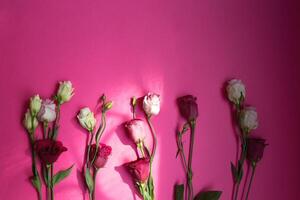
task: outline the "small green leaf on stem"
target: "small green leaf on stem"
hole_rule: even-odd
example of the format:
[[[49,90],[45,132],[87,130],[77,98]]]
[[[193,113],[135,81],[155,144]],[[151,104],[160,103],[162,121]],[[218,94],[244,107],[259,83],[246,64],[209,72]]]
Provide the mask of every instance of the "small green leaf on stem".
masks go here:
[[[91,194],[94,189],[94,182],[92,177],[88,168],[86,168],[85,171],[85,180],[89,191]]]
[[[39,176],[37,175],[30,178],[32,184],[36,189],[39,193],[41,189],[41,181]]]
[[[184,200],[184,184],[179,184],[181,185],[176,184],[175,187],[175,200]]]
[[[222,193],[222,191],[205,191],[198,193],[194,199],[195,200],[218,200],[220,197]]]
[[[231,162],[231,169],[232,175],[234,179],[234,182],[237,182],[237,178],[238,174],[237,175],[237,170],[234,164]]]
[[[64,179],[71,173],[73,166],[72,164],[72,166],[65,170],[62,170],[58,172],[53,176],[52,181],[52,186],[54,186],[60,182]]]

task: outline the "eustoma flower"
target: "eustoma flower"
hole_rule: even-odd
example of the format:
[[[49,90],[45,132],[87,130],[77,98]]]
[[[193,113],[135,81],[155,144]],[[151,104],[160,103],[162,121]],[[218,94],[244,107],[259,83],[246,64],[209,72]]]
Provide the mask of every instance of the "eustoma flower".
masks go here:
[[[143,108],[145,112],[148,116],[155,115],[157,115],[160,111],[160,96],[157,94],[153,93],[149,93],[144,97],[143,104]]]
[[[108,159],[108,158],[112,151],[111,147],[100,142],[101,137],[105,130],[106,126],[106,112],[110,110],[113,105],[113,101],[107,101],[105,95],[103,94],[100,99],[101,107],[100,105],[101,117],[101,121],[97,131],[94,131],[97,121],[95,117],[93,112],[87,107],[82,108],[77,116],[80,125],[84,128],[89,131],[88,137],[89,143],[86,147],[85,160],[83,174],[84,172],[85,181],[89,194],[90,200],[94,200],[95,196],[96,178],[98,170],[104,167]],[[95,139],[95,145],[93,143]]]
[[[188,189],[187,195],[189,200],[193,199],[193,185],[192,181],[193,173],[192,167],[193,149],[195,132],[196,120],[198,116],[198,108],[197,101],[196,103],[197,98],[191,95],[187,95],[178,98],[177,101],[179,108],[179,110],[183,118],[185,118],[187,122],[184,126],[184,130],[178,132],[177,138],[178,152],[180,153],[184,166],[185,171],[186,169],[186,177],[187,181]],[[187,126],[189,126],[191,134],[190,137],[189,152],[189,156],[187,161],[183,148],[182,139],[182,134],[187,130]]]
[[[57,160],[61,154],[62,153],[68,150],[67,149],[67,148],[63,146],[63,145],[60,141],[56,141],[49,139],[42,139],[44,140],[40,140],[36,141],[35,146],[35,150],[37,153],[40,159],[44,164],[48,165],[52,164],[57,161]]]
[[[197,98],[191,95],[187,95],[182,97],[181,97],[177,100],[178,102],[179,110],[181,114],[187,121],[194,120],[198,117],[198,106],[196,102]]]
[[[129,121],[125,124],[126,129],[127,128],[129,135],[135,143],[138,143],[142,141],[146,138],[145,125],[144,121],[141,119],[133,119]]]
[[[228,98],[230,101],[237,105],[240,105],[243,101],[245,99],[246,93],[245,86],[242,82],[241,80],[233,79],[229,81],[227,87],[226,87]]]
[[[74,88],[72,87],[72,83],[69,81],[63,81],[59,83],[59,89],[58,89],[56,97],[59,104],[62,104],[69,101],[72,97],[74,94]]]
[[[96,149],[96,144],[94,144],[91,146],[90,157],[90,162],[91,162],[95,155],[96,152],[96,157],[94,162],[93,163],[94,167],[98,169],[101,168],[103,168],[107,162],[109,156],[111,155],[112,149],[111,147],[105,144],[101,143],[100,143],[97,150]]]
[[[93,131],[96,124],[96,120],[94,116],[94,114],[95,113],[91,112],[91,110],[87,107],[81,109],[79,115],[78,113],[77,117],[82,127],[86,129],[90,132],[92,132]]]
[[[239,127],[240,132],[240,136],[239,136],[241,144],[242,149],[241,150],[240,157],[238,160],[236,165],[231,162],[231,166],[232,174],[234,179],[234,183],[233,196],[234,200],[237,200],[239,191],[239,187],[243,176],[243,168],[246,157],[248,146],[247,140],[252,130],[256,129],[258,126],[258,116],[255,107],[245,107],[244,104],[246,93],[245,86],[241,80],[234,79],[229,81],[226,89],[229,101],[233,103],[236,113],[236,117],[237,123]]]
[[[257,164],[262,158],[263,156],[265,147],[267,146],[266,141],[265,139],[259,138],[247,138],[247,142],[248,146],[247,151],[247,159],[249,162],[252,168],[252,172],[249,185],[247,191],[246,197],[245,199],[247,200],[249,195],[250,190],[253,180]]]
[[[36,116],[39,111],[40,111],[41,107],[42,101],[39,96],[40,95],[37,95],[33,96],[30,100],[30,107],[29,105],[31,113],[34,116]]]
[[[247,160],[253,165],[254,165],[262,159],[265,147],[267,146],[266,141],[265,139],[259,138],[248,138],[247,141],[248,146],[247,151]]]
[[[38,114],[38,119],[42,122],[47,122],[45,123],[53,122],[56,118],[56,106],[54,102],[52,100],[48,99],[44,101],[43,100],[41,107],[41,108]]]
[[[257,128],[258,124],[258,116],[255,108],[253,107],[245,107],[245,108],[241,110],[240,117],[240,126],[242,130],[246,133],[248,133],[253,130]]]
[[[143,198],[143,200],[153,200],[154,198],[153,194],[151,193],[153,192],[151,188],[149,187],[150,173],[150,159],[148,158],[140,158],[136,160],[125,164],[125,166],[131,174],[133,177],[139,190],[139,191]]]
[[[149,158],[140,158],[136,160],[125,164],[125,165],[129,171],[133,176],[136,181],[140,183],[144,183],[148,180],[149,176],[150,166],[150,162]]]

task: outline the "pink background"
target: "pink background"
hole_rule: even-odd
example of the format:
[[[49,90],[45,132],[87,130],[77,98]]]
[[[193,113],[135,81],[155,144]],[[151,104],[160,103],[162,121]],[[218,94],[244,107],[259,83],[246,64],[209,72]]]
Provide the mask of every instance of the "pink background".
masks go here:
[[[300,76],[299,61],[299,4],[292,0],[254,0],[250,1],[230,0],[192,0],[138,1],[54,0],[48,1],[26,0],[0,0],[0,75],[1,107],[0,122],[1,128],[0,153],[0,199],[17,200],[31,200],[36,198],[36,193],[27,179],[31,174],[31,161],[26,134],[21,124],[27,101],[31,95],[38,93],[44,98],[50,97],[55,91],[58,80],[71,80],[75,88],[75,95],[71,102],[63,105],[59,138],[69,150],[61,156],[55,167],[55,171],[65,168],[74,163],[75,167],[70,177],[55,188],[55,199],[70,200],[83,200],[83,193],[80,175],[86,138],[86,132],[79,126],[75,117],[79,109],[86,105],[94,108],[99,97],[104,91],[114,102],[114,108],[109,112],[107,130],[102,140],[113,147],[113,154],[105,169],[101,170],[98,176],[97,193],[98,199],[125,200],[139,199],[132,191],[133,185],[129,176],[120,165],[125,162],[134,159],[134,151],[121,126],[131,115],[128,103],[131,96],[142,96],[148,91],[154,91],[161,94],[162,100],[161,112],[153,121],[158,133],[159,147],[155,162],[155,179],[157,200],[171,200],[174,182],[184,182],[184,175],[179,159],[175,159],[176,150],[175,131],[179,118],[174,98],[189,93],[198,97],[200,115],[198,120],[194,156],[194,187],[196,192],[205,189],[218,189],[224,191],[221,199],[230,199],[232,186],[230,162],[235,160],[237,148],[231,120],[230,106],[224,97],[222,89],[225,81],[233,77],[241,78],[247,86],[247,103],[257,107],[259,113],[260,125],[255,134],[267,138],[270,145],[266,150],[264,158],[258,167],[250,199],[260,200],[271,199],[300,199],[299,184],[300,175],[299,148],[299,80]]]

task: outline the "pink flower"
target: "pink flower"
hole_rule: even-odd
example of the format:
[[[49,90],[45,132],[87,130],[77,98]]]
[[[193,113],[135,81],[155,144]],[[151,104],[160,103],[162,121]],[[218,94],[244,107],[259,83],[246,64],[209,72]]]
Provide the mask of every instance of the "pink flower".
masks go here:
[[[143,183],[147,181],[149,176],[150,162],[149,158],[140,158],[136,160],[125,164],[125,168],[126,166],[127,168],[132,175],[138,182]]]
[[[111,147],[105,144],[101,143],[100,143],[98,147],[98,148],[97,152],[96,157],[93,164],[96,168],[103,168],[105,165],[107,161],[109,156],[111,155],[112,149]],[[95,155],[96,149],[96,144],[94,144],[91,146],[90,157],[90,162],[92,161]]]
[[[137,143],[144,140],[146,138],[145,125],[143,120],[139,119],[133,119],[129,121],[125,124],[126,129],[127,128],[129,136],[132,138],[135,143]]]

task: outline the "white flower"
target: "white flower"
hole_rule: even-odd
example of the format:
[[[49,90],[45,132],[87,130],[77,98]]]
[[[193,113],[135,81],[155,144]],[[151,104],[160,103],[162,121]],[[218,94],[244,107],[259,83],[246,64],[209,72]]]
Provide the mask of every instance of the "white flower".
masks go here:
[[[245,98],[246,93],[245,86],[242,82],[241,80],[233,79],[229,81],[226,89],[227,91],[228,99],[232,102],[236,104],[242,103],[239,101],[242,100]]]
[[[90,132],[92,132],[96,124],[96,120],[94,116],[94,113],[92,112],[91,111],[88,107],[84,107],[86,108],[82,108],[77,116],[78,119],[82,127],[86,129]]]
[[[58,84],[60,84],[59,87],[57,94],[57,99],[60,105],[61,104],[65,102],[68,102],[72,97],[74,95],[73,90],[74,92],[74,87],[73,89],[71,81],[63,81]]]
[[[35,129],[36,129],[38,125],[38,121],[36,117],[33,117],[31,114],[31,110],[30,112],[29,108],[25,114],[25,116],[23,122],[24,127],[26,128],[29,133],[33,133]]]
[[[39,96],[40,95],[36,95],[30,98],[30,110],[33,116],[36,116],[39,111],[40,111],[41,107],[42,101]]]
[[[56,106],[54,102],[49,99],[46,99],[46,100],[42,102],[42,105],[40,110],[38,114],[38,119],[42,122],[53,122],[56,118]]]
[[[241,129],[247,133],[248,133],[252,130],[257,128],[258,124],[258,116],[255,108],[253,107],[247,107],[243,109],[240,114],[240,125]]]
[[[149,94],[145,96],[143,102],[143,108],[145,112],[148,116],[155,115],[157,115],[160,111],[160,96],[158,94],[152,93],[147,93]]]

